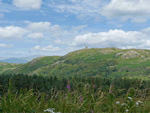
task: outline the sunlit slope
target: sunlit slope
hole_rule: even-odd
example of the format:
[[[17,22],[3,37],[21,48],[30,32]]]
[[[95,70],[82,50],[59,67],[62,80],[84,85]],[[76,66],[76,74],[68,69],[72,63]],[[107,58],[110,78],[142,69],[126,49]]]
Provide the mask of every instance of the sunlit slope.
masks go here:
[[[45,57],[40,57],[36,58],[29,62],[23,65],[22,65],[19,67],[11,71],[18,73],[30,74],[31,73],[35,71],[35,70],[44,66],[52,64],[55,60],[56,60],[61,56],[43,56]],[[11,72],[10,70],[9,72]]]
[[[143,68],[144,66],[146,67],[150,67],[150,50],[138,49],[127,49],[109,48],[91,48],[87,49],[83,49],[71,52],[63,56],[53,56],[39,57],[19,67],[12,71],[19,73],[25,73],[30,75],[34,74],[43,75],[48,75],[65,76],[74,75],[91,76],[104,74],[106,72],[101,72],[103,71],[107,71],[105,67],[106,63],[107,63],[108,68],[113,71],[113,74],[120,73],[127,69],[124,67],[127,67],[129,71],[131,70],[136,72],[147,68]],[[105,60],[104,59],[108,62],[101,62],[101,60]],[[118,69],[115,72],[114,70]]]
[[[84,69],[82,69],[82,67],[85,68],[85,71],[84,71],[86,73],[90,72],[92,70],[97,70],[95,69],[101,66],[100,62],[97,66],[98,67],[90,67],[90,64],[95,63],[95,64],[98,63],[101,59],[112,60],[117,60],[118,64],[116,65],[115,65],[119,72],[122,67],[124,67],[128,66],[130,68],[128,69],[136,68],[140,68],[144,66],[148,67],[150,66],[149,55],[149,50],[144,50],[128,49],[124,50],[115,48],[111,48],[99,49],[92,48],[90,49],[84,49],[72,52],[59,59],[55,65],[49,65],[41,68],[35,71],[34,73],[39,74],[48,74],[53,75],[54,73],[60,75],[64,75],[70,72],[75,73],[76,73],[75,71],[79,70],[79,72]],[[122,52],[123,52],[123,54],[117,55],[119,53]],[[95,74],[96,73],[97,75],[97,72],[93,73]],[[110,66],[109,66],[110,68],[112,67]],[[83,73],[82,71],[80,72]],[[89,64],[89,68],[88,66]],[[64,62],[61,62],[62,61]]]
[[[0,73],[4,73],[3,72],[8,70],[12,70],[24,64],[21,64],[9,63],[0,62]]]

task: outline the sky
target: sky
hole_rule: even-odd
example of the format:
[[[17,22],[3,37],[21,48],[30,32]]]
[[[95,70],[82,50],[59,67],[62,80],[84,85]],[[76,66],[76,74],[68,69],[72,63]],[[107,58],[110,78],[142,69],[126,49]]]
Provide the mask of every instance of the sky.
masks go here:
[[[70,52],[85,48],[87,45],[89,49],[90,48],[101,48],[116,47],[120,49],[129,49],[133,48],[138,49],[150,49],[150,0],[0,0],[0,59],[15,57],[16,58],[26,57],[34,55],[51,56],[64,56]]]

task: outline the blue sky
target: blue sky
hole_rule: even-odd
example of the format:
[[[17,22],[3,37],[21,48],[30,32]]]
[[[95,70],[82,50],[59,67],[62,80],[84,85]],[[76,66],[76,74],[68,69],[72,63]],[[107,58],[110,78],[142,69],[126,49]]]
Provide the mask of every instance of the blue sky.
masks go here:
[[[132,48],[141,49],[150,49],[150,10],[150,4],[149,0],[90,0],[0,0],[0,60],[2,59],[14,57],[18,58],[32,56],[32,55],[55,56],[61,56],[65,55],[70,52],[81,49],[85,48],[86,45],[90,48],[97,48],[116,47],[122,49],[128,49]]]

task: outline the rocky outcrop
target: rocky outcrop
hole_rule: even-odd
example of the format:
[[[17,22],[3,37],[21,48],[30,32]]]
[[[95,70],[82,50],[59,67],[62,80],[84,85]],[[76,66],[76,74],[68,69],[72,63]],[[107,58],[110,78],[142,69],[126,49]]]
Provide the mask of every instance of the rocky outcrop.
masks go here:
[[[45,57],[44,55],[43,57],[39,57],[34,59],[31,61],[30,60],[30,65],[28,66],[32,66],[32,64],[36,62],[36,61],[41,59]]]
[[[128,51],[122,55],[122,58],[126,59],[133,58],[140,55],[138,52],[130,50],[131,51]]]
[[[17,65],[19,64],[11,63],[11,66]]]
[[[0,66],[5,65],[6,65],[6,63],[2,63],[1,65],[0,63]]]
[[[119,56],[120,55],[124,53],[122,52],[120,52],[116,54],[115,57]]]
[[[64,63],[64,60],[60,60],[62,61],[58,61],[50,65],[55,65],[61,63],[61,62]]]

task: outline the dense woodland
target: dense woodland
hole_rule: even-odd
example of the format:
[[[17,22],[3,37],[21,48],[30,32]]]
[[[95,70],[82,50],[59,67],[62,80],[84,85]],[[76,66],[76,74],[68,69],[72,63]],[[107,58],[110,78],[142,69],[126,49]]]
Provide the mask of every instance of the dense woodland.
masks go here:
[[[67,87],[68,79],[70,85],[71,91],[76,90],[77,87],[81,87],[81,91],[84,86],[84,84],[90,84],[91,88],[92,88],[93,85],[95,85],[94,92],[96,92],[100,86],[101,88],[102,86],[102,91],[107,92],[105,93],[109,92],[110,85],[113,85],[113,91],[116,97],[119,98],[124,97],[130,87],[131,88],[138,89],[139,92],[135,92],[138,94],[140,92],[143,96],[143,98],[146,98],[149,94],[150,96],[150,82],[149,80],[145,81],[146,80],[133,79],[129,79],[125,77],[124,79],[120,78],[115,78],[114,80],[106,78],[90,77],[82,78],[84,77],[75,77],[77,76],[67,78],[59,79],[55,76],[45,77],[35,75],[31,76],[20,74],[12,74],[14,75],[8,74],[10,75],[5,74],[4,76],[4,74],[0,76],[0,83],[2,83],[3,88],[0,93],[3,94],[7,92],[9,80],[11,77],[11,81],[12,89],[14,92],[14,94],[21,89],[23,89],[27,88],[27,92],[29,89],[29,88],[33,87],[34,91],[35,92],[42,93],[40,92],[45,92],[50,95],[50,93],[49,91],[53,88],[54,88],[59,91],[61,90],[65,91],[68,90]],[[138,97],[138,95],[135,95],[135,97]]]

